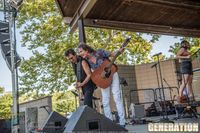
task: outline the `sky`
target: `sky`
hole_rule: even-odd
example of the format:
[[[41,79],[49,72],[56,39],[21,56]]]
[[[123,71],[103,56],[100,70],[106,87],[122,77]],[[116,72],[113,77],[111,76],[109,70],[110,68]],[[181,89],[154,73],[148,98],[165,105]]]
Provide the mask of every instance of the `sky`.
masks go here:
[[[178,42],[180,41],[180,37],[176,38],[174,36],[170,36],[162,35],[159,39],[159,41],[155,41],[157,42],[153,45],[153,51],[152,49],[151,55],[153,55],[160,52],[168,57],[170,56],[170,53],[168,52],[169,48],[169,46],[175,44],[173,43]],[[11,73],[3,57],[2,56],[1,49],[0,51],[0,87],[4,87],[6,91],[11,91],[12,89]],[[25,48],[27,47],[21,47],[20,41],[21,39],[21,37],[19,33],[20,31],[20,29],[16,29],[16,39],[17,53],[22,57],[26,59],[30,57],[31,56],[31,52],[30,51]],[[2,15],[1,13],[0,16],[0,20],[3,20]],[[148,36],[144,37],[148,40],[149,38]]]

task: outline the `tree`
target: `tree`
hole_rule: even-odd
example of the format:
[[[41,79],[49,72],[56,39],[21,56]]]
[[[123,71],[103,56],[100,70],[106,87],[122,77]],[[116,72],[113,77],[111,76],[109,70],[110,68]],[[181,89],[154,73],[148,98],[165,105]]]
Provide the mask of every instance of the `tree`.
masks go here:
[[[22,62],[20,67],[20,71],[22,74],[20,77],[20,88],[22,93],[32,93],[39,97],[40,93],[53,93],[57,91],[63,91],[67,89],[70,83],[74,82],[75,78],[70,63],[66,61],[63,55],[64,51],[69,48],[76,48],[78,44],[78,33],[76,32],[70,36],[67,32],[69,28],[64,24],[54,0],[41,0],[43,1],[36,0],[34,1],[30,0],[26,0],[23,5],[18,16],[17,21],[18,27],[23,27],[22,36],[22,45],[26,47],[33,53],[32,57]],[[86,28],[87,41],[92,47],[97,48],[104,48],[108,50],[112,51],[119,48],[125,39],[127,35],[132,37],[131,41],[123,55],[120,56],[117,60],[117,64],[134,64],[145,63],[151,61],[148,56],[152,48],[152,43],[157,40],[159,36],[153,35],[151,40],[149,41],[142,38],[143,34],[123,31],[102,29],[94,28]]]
[[[53,106],[52,104],[53,110],[54,110],[64,115],[68,114],[66,113],[74,112],[76,108],[75,104],[76,100],[74,96],[71,92],[67,92],[65,93],[54,93],[54,94],[52,98]]]
[[[0,95],[0,119],[10,119],[11,117],[11,109],[12,101],[12,97],[11,93],[4,93],[4,88],[2,87],[0,87],[0,93],[3,95]]]
[[[3,93],[5,89],[2,87],[0,87],[0,94],[2,94]]]

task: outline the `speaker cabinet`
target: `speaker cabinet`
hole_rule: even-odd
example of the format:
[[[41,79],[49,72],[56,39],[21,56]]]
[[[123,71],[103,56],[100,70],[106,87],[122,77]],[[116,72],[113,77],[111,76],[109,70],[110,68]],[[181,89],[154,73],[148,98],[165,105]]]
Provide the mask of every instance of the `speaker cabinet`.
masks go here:
[[[84,106],[80,106],[72,115],[69,119],[65,126],[65,128],[64,133],[79,132],[87,131],[92,132],[107,131],[105,132],[112,131],[123,132],[127,132],[127,130],[123,127],[115,123],[103,115],[99,113],[95,110],[85,105]]]
[[[68,119],[58,113],[54,111],[52,112],[51,112],[47,120],[42,128],[42,131],[46,133],[63,133],[65,124],[66,124],[67,120]]]

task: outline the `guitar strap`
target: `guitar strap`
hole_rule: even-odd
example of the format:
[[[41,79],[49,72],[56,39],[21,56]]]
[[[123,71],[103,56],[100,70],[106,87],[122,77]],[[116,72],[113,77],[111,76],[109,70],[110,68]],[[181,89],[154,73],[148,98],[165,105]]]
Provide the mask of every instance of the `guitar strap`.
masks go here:
[[[105,60],[109,60],[110,61],[109,57],[104,57],[102,53],[100,53],[95,57],[97,57],[97,61],[100,59]],[[95,51],[94,55],[96,55],[97,52]]]
[[[98,56],[96,56],[98,61],[100,59],[104,60],[104,58],[102,54],[98,54]],[[94,54],[95,56],[97,52],[95,50]]]
[[[81,72],[81,64],[82,62],[80,58],[77,60],[79,60],[77,64],[76,70],[77,76],[77,81],[80,82],[81,82],[81,75],[82,77]]]
[[[104,57],[103,54],[99,53],[101,54],[98,54],[97,60],[100,59],[104,60],[102,61],[106,60],[110,61],[109,57]],[[118,71],[118,66],[114,63],[113,64],[117,69]],[[96,55],[96,50],[95,53]]]
[[[82,73],[81,68],[82,70],[82,59],[79,57],[77,58],[78,60],[76,67],[76,70],[77,82],[81,82]],[[83,105],[83,96],[82,98],[83,94],[83,90],[81,89],[82,90],[78,89],[79,101],[79,105]]]

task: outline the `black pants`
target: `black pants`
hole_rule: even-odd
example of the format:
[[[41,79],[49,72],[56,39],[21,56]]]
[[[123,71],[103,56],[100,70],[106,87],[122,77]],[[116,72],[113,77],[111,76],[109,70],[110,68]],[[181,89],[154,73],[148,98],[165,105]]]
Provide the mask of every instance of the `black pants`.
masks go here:
[[[84,101],[84,105],[86,105],[92,108],[93,108],[93,100],[92,102],[93,98],[93,94],[94,90],[90,88],[85,88],[83,89]]]

